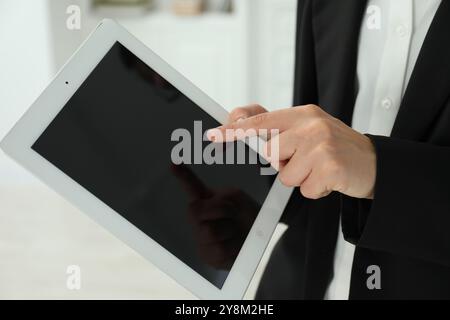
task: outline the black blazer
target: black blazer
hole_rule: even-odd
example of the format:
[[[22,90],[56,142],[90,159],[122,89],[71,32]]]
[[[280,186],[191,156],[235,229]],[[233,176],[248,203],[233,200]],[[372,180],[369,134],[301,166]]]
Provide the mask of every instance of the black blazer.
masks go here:
[[[393,299],[450,298],[450,31],[450,0],[443,0],[426,37],[401,105],[391,137],[371,136],[377,152],[377,175],[374,201],[360,200],[334,193],[324,199],[314,200],[303,199],[296,190],[282,219],[290,226],[276,246],[262,279],[257,298],[283,299],[322,299],[333,274],[333,262],[340,214],[345,239],[356,245],[352,273],[350,299]],[[294,105],[318,104],[329,113],[350,125],[357,89],[356,68],[359,33],[367,2],[363,0],[299,0],[298,5],[298,22]],[[381,268],[381,290],[368,290],[366,283],[369,275],[366,268],[375,264]]]

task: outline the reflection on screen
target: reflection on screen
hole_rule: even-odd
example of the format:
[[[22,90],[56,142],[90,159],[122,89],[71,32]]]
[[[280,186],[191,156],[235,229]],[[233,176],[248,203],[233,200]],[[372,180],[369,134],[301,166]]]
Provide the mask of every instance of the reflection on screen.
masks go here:
[[[221,288],[270,189],[268,178],[260,175],[260,165],[224,165],[188,164],[174,165],[171,161],[171,151],[176,143],[171,141],[171,134],[175,129],[184,128],[192,132],[194,128],[194,121],[201,121],[204,130],[220,125],[216,121],[119,43],[116,43],[35,143],[32,148],[50,162],[198,273],[217,287]],[[224,145],[224,152],[237,145]],[[249,155],[253,152],[245,146]]]

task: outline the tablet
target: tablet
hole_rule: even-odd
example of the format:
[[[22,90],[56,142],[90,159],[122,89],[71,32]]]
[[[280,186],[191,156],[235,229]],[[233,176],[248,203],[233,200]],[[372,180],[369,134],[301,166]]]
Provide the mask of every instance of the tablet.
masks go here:
[[[224,123],[228,115],[226,111],[115,22],[104,19],[0,144],[1,148],[11,157],[109,231],[197,296],[204,299],[239,299],[243,297],[292,191],[277,180],[261,173],[268,166],[257,152],[257,142],[238,142],[214,145],[204,139],[205,131]],[[245,153],[244,162],[237,159],[238,150]]]

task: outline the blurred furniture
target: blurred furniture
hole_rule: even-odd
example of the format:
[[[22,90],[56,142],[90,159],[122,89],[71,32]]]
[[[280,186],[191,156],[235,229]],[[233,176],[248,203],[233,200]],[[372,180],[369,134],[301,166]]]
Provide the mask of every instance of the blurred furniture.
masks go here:
[[[204,9],[204,4],[205,6],[204,0],[172,0],[172,9],[174,13],[181,15],[196,15],[201,14]]]

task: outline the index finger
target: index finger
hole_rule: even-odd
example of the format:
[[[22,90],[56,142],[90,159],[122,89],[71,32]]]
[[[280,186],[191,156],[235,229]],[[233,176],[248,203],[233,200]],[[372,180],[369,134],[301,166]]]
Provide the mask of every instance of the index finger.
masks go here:
[[[183,188],[188,194],[191,199],[202,199],[209,198],[212,194],[205,184],[185,165],[181,164],[182,165],[172,165],[171,170],[175,176],[181,184]]]
[[[229,115],[228,123],[232,123],[236,121],[245,119],[255,115],[268,112],[265,108],[258,104],[253,104],[245,106],[239,107],[238,107],[231,111]]]
[[[260,135],[262,130],[268,131],[277,130],[281,133],[293,125],[294,122],[298,120],[293,115],[295,108],[289,108],[265,113],[262,113],[240,121],[224,125],[208,131],[207,135],[209,140],[216,142],[228,142],[256,135]]]

